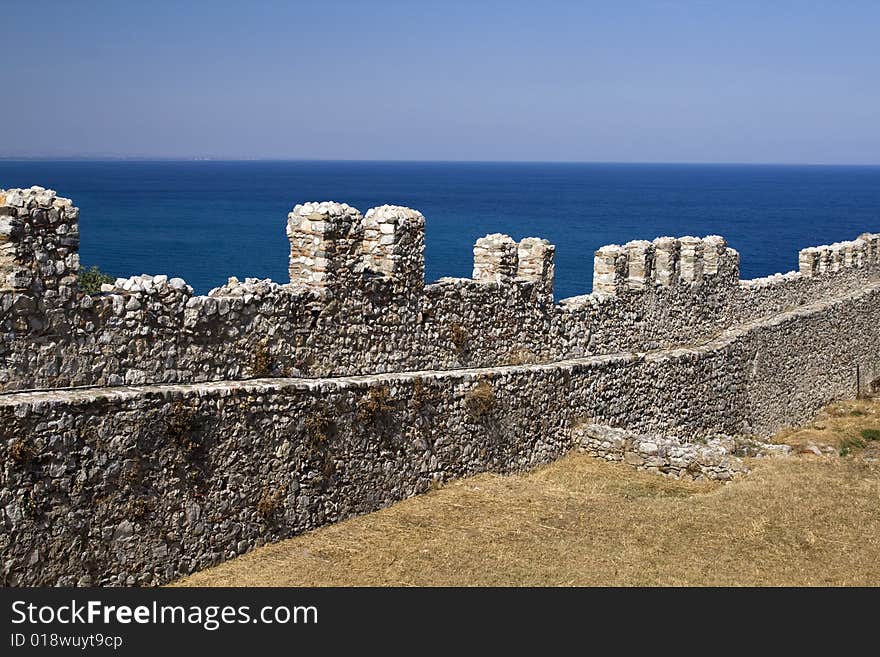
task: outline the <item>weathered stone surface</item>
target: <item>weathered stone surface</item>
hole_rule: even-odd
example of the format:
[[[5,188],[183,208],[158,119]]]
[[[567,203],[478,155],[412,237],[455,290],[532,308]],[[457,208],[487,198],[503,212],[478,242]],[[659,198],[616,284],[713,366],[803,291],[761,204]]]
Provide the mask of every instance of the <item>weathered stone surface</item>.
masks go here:
[[[519,242],[517,252],[518,267],[516,276],[519,280],[534,283],[537,299],[542,303],[553,303],[553,286],[555,270],[554,262],[555,246],[550,244],[547,240],[535,237],[526,237]]]
[[[512,238],[506,235],[495,233],[478,239],[473,250],[474,256],[473,279],[479,281],[493,281],[497,283],[509,283],[517,274],[519,268],[518,257],[518,245]]]
[[[859,365],[863,386],[880,377],[880,332],[875,330],[880,299],[880,236],[868,232],[844,246],[818,247],[799,272],[739,282],[737,253],[719,237],[666,239],[600,248],[595,292],[552,303],[553,247],[544,240],[491,235],[477,243],[474,279],[442,279],[426,287],[423,276],[424,216],[406,208],[384,206],[365,213],[335,202],[295,206],[287,222],[291,246],[291,284],[236,278],[200,297],[182,279],[143,275],[119,279],[91,297],[77,289],[78,212],[71,202],[41,188],[0,191],[0,382],[0,452],[4,467],[0,493],[0,579],[7,584],[157,584],[285,536],[382,506],[429,488],[432,482],[488,470],[511,473],[552,459],[581,442],[581,424],[623,427],[589,439],[598,456],[680,476],[692,464],[700,476],[724,478],[738,472],[733,454],[743,435],[764,436],[805,419],[829,400],[856,394],[855,366]]]
[[[741,446],[735,439],[725,436],[707,437],[701,434],[698,441],[691,441],[686,438],[639,434],[628,430],[590,423],[574,427],[575,442],[581,450],[597,457],[612,461],[620,461],[640,469],[656,468],[660,473],[679,478],[728,481],[749,471],[738,456],[751,455],[762,450],[765,446],[757,441],[749,441]]]
[[[413,210],[390,205],[372,209],[363,218],[355,208],[337,202],[296,205],[288,220],[294,284],[235,280],[200,297],[179,278],[135,276],[105,287],[91,304],[80,304],[75,275],[76,243],[61,247],[60,239],[78,235],[76,207],[40,189],[6,191],[0,232],[10,241],[0,243],[0,279],[9,291],[27,294],[35,303],[32,312],[0,315],[4,351],[0,390],[102,384],[125,379],[127,367],[140,370],[148,383],[245,379],[267,370],[252,367],[257,354],[270,373],[321,376],[492,365],[513,361],[541,362],[597,354],[656,349],[708,340],[726,328],[853,288],[878,277],[880,237],[866,232],[844,252],[837,271],[827,268],[739,282],[738,256],[718,235],[691,241],[669,238],[599,249],[594,293],[552,303],[553,247],[543,239],[527,238],[518,243],[498,233],[477,242],[475,267],[478,279],[446,279],[423,285],[424,216]],[[702,284],[682,283],[681,266],[686,279],[703,270]],[[35,331],[56,337],[40,341]]]
[[[626,250],[618,245],[606,245],[597,250],[594,255],[593,293],[602,296],[615,296],[625,290],[628,273],[628,262]]]
[[[852,361],[869,362],[880,350],[880,335],[860,329],[877,315],[880,283],[850,293],[740,326],[701,347],[578,358],[554,363],[317,379],[302,378],[153,385],[131,380],[138,386],[0,394],[0,418],[9,438],[1,444],[5,482],[0,492],[0,506],[7,539],[2,555],[4,583],[74,584],[85,576],[99,584],[119,584],[130,576],[142,583],[158,583],[303,530],[377,508],[430,487],[431,482],[488,470],[511,473],[552,459],[586,440],[600,440],[593,450],[607,458],[624,460],[653,471],[723,479],[739,471],[730,435],[767,435],[790,423],[802,421],[831,398],[853,394]],[[583,438],[577,428],[586,415],[597,425],[626,426]],[[469,401],[478,383],[488,384],[490,393],[479,406]],[[129,522],[138,541],[124,542],[127,529]],[[44,547],[47,553],[31,564],[33,551]]]

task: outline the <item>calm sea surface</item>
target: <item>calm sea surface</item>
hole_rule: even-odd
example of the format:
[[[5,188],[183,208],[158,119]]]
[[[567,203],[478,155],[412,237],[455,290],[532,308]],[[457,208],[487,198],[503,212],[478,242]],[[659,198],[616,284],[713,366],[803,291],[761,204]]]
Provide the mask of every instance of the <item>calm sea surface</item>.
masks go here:
[[[796,269],[799,248],[853,238],[863,231],[880,231],[880,167],[496,163],[128,161],[0,161],[0,188],[42,185],[72,199],[81,209],[81,261],[120,276],[163,273],[184,278],[201,294],[224,282],[229,275],[287,280],[286,214],[295,203],[313,200],[337,200],[365,210],[386,203],[411,206],[427,217],[426,276],[429,282],[440,276],[470,276],[473,242],[484,234],[503,231],[516,239],[539,235],[557,245],[556,298],[590,292],[593,252],[601,245],[662,236],[722,234],[742,254],[742,277],[749,278]]]

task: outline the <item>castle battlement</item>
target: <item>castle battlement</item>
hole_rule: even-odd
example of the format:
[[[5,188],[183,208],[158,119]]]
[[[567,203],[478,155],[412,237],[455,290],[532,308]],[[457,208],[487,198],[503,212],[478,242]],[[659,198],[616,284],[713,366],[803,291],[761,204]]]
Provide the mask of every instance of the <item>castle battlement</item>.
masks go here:
[[[479,472],[521,471],[577,448],[673,476],[725,479],[742,474],[723,449],[736,436],[761,437],[802,421],[830,401],[880,387],[880,234],[866,233],[851,241],[804,249],[798,255],[798,270],[751,280],[739,280],[739,254],[720,236],[661,237],[601,247],[595,254],[592,293],[553,301],[554,247],[544,239],[491,234],[476,240],[472,277],[424,282],[424,215],[407,207],[383,206],[365,212],[334,202],[297,204],[287,218],[290,282],[233,277],[206,295],[196,295],[184,280],[159,274],[120,278],[91,296],[78,288],[78,211],[71,201],[38,187],[0,192],[0,453],[5,468],[0,490],[0,583],[7,585],[156,585],[308,529],[388,505],[442,481]]]
[[[195,382],[273,376],[323,376],[497,365],[513,361],[541,362],[629,350],[648,350],[703,341],[748,318],[768,316],[782,309],[859,287],[880,276],[880,235],[865,233],[855,240],[801,250],[796,273],[740,282],[738,253],[720,236],[661,237],[602,247],[595,252],[592,293],[553,302],[554,246],[537,236],[517,241],[499,232],[479,238],[473,247],[473,277],[424,283],[425,216],[413,209],[388,204],[362,212],[344,203],[316,202],[295,205],[285,224],[290,244],[289,283],[231,278],[228,283],[198,297],[182,279],[142,274],[107,285],[95,296],[78,290],[78,208],[51,190],[36,187],[0,191],[0,331],[4,336],[0,361],[0,390],[73,386]]]

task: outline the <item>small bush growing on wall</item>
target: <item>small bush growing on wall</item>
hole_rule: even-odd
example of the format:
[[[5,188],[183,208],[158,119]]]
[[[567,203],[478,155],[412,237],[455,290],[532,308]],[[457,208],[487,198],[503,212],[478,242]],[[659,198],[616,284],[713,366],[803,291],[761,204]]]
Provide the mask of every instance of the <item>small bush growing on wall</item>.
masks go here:
[[[185,406],[182,402],[175,402],[170,409],[166,422],[166,436],[182,449],[187,456],[191,456],[201,448],[202,443],[199,437],[195,435],[196,425],[193,411]]]
[[[436,406],[441,403],[441,397],[437,390],[436,390],[422,379],[414,379],[413,384],[410,405],[416,412],[421,413],[429,412],[433,414],[436,410]]]
[[[489,415],[495,407],[497,403],[493,386],[489,381],[481,381],[465,395],[465,404],[468,414],[472,419],[477,420]]]
[[[466,329],[461,324],[454,322],[448,326],[448,338],[457,354],[462,356],[467,350],[469,341],[469,337]]]
[[[179,400],[173,404],[166,418],[166,439],[178,447],[178,462],[183,471],[183,475],[187,484],[193,488],[196,493],[202,494],[206,485],[209,472],[209,461],[204,437],[200,432],[201,424],[196,417],[195,412]]]
[[[28,445],[24,439],[17,439],[9,446],[9,458],[15,463],[22,466],[28,465],[35,459],[36,455],[33,449]]]
[[[91,268],[80,267],[77,278],[78,284],[81,291],[87,294],[95,294],[100,293],[101,284],[109,284],[115,281],[114,277],[102,271],[96,266],[89,267]]]
[[[268,521],[274,518],[281,509],[287,489],[286,485],[273,490],[266,488],[256,505],[257,512],[264,521]]]
[[[370,389],[368,393],[358,404],[358,419],[362,422],[372,425],[380,424],[387,419],[394,408],[390,403],[390,391],[387,385],[380,385]]]
[[[255,346],[251,360],[251,367],[252,375],[258,378],[271,376],[275,367],[275,360],[269,350],[266,341],[261,341]]]
[[[331,416],[327,409],[322,406],[318,406],[305,420],[305,427],[308,439],[307,446],[311,452],[323,447],[326,442],[328,442],[335,428],[335,425]]]
[[[324,489],[329,485],[331,476],[336,473],[336,464],[330,446],[330,438],[337,432],[337,426],[326,406],[320,405],[305,420],[306,438],[303,444],[304,450],[303,454],[309,467],[319,473],[320,487]]]

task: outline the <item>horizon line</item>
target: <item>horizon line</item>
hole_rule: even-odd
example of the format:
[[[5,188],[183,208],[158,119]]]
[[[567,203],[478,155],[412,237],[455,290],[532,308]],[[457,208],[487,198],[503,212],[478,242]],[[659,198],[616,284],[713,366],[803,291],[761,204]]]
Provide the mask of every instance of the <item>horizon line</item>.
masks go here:
[[[584,165],[699,166],[774,166],[833,167],[879,167],[880,163],[805,162],[717,161],[650,161],[628,160],[549,160],[431,159],[404,158],[400,159],[334,158],[243,157],[170,156],[112,155],[62,155],[4,156],[0,155],[0,162],[71,162],[80,161],[103,162],[219,162],[231,163],[258,162],[341,163],[403,163],[426,164],[559,164]]]

